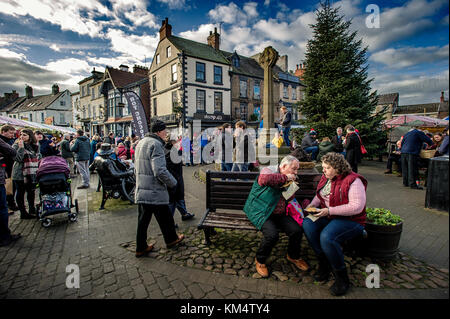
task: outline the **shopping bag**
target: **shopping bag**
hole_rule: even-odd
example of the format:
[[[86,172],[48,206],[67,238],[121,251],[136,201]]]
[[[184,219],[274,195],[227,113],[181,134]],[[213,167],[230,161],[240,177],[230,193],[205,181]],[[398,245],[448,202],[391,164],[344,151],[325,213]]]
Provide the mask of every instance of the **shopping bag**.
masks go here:
[[[280,135],[273,137],[272,144],[273,144],[278,148],[280,148],[283,144],[284,141],[282,136]]]
[[[291,216],[300,226],[302,226],[304,215],[303,209],[296,199],[295,198],[289,202],[287,206],[287,215]]]
[[[5,180],[5,185],[6,193],[7,197],[9,195],[13,195],[13,185],[12,178],[8,178],[6,179]]]

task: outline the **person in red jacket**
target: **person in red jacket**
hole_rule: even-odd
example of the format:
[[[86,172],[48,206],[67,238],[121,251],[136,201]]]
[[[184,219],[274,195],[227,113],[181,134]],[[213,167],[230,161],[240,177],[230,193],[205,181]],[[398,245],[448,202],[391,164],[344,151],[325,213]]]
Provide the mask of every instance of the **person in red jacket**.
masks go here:
[[[362,176],[353,172],[350,165],[341,154],[331,152],[322,157],[323,174],[317,188],[316,195],[306,209],[313,207],[320,208],[313,218],[305,218],[303,222],[303,229],[310,245],[317,255],[319,262],[319,268],[315,275],[315,281],[327,281],[332,270],[336,281],[330,288],[330,292],[334,295],[344,295],[348,290],[350,285],[341,245],[344,242],[361,235],[364,229],[366,218],[366,196],[367,180]]]

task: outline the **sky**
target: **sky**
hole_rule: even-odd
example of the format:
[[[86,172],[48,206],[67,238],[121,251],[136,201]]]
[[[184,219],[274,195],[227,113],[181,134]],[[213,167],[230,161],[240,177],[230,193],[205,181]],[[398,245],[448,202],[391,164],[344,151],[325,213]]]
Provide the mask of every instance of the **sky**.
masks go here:
[[[277,1],[273,0],[247,1],[143,0],[0,0],[0,95],[15,90],[23,97],[26,85],[32,86],[35,95],[49,94],[54,83],[58,84],[61,90],[79,91],[78,82],[91,74],[91,70],[104,71],[106,66],[117,67],[122,63],[131,67],[136,64],[149,67],[159,40],[159,31],[162,22],[167,16],[174,35],[205,43],[209,32],[216,27],[221,34],[221,49],[249,56],[258,53],[271,44],[281,55],[288,55],[289,69],[294,70],[304,59],[308,41],[313,35],[310,25],[315,23],[315,11],[321,6],[318,0]],[[447,100],[449,91],[449,0],[414,0],[406,1],[390,0],[348,0],[330,1],[345,18],[352,21],[351,30],[358,32],[358,36],[368,48],[369,78],[373,79],[372,88],[380,94],[399,92],[399,105],[439,102],[442,90]]]

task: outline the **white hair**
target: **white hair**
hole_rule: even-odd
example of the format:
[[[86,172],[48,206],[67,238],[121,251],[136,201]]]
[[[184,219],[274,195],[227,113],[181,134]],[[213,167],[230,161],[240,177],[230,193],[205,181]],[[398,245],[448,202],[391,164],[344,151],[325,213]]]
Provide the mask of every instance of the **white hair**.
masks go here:
[[[282,159],[280,163],[280,167],[284,165],[291,165],[293,161],[299,162],[299,160],[295,157],[291,155],[288,155],[286,156]]]

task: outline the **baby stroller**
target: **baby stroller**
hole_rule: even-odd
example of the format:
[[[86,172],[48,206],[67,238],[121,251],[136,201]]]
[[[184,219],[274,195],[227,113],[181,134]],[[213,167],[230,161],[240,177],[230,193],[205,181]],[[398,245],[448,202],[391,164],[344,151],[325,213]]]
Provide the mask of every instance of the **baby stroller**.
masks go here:
[[[67,162],[62,158],[58,156],[49,156],[41,159],[37,173],[37,188],[39,188],[39,203],[36,207],[36,211],[43,227],[50,227],[52,223],[52,219],[49,216],[62,213],[67,213],[69,221],[73,222],[77,221],[79,212],[78,202],[77,198],[72,205],[71,181],[69,177],[70,171]],[[70,210],[75,206],[75,211],[73,214]]]

